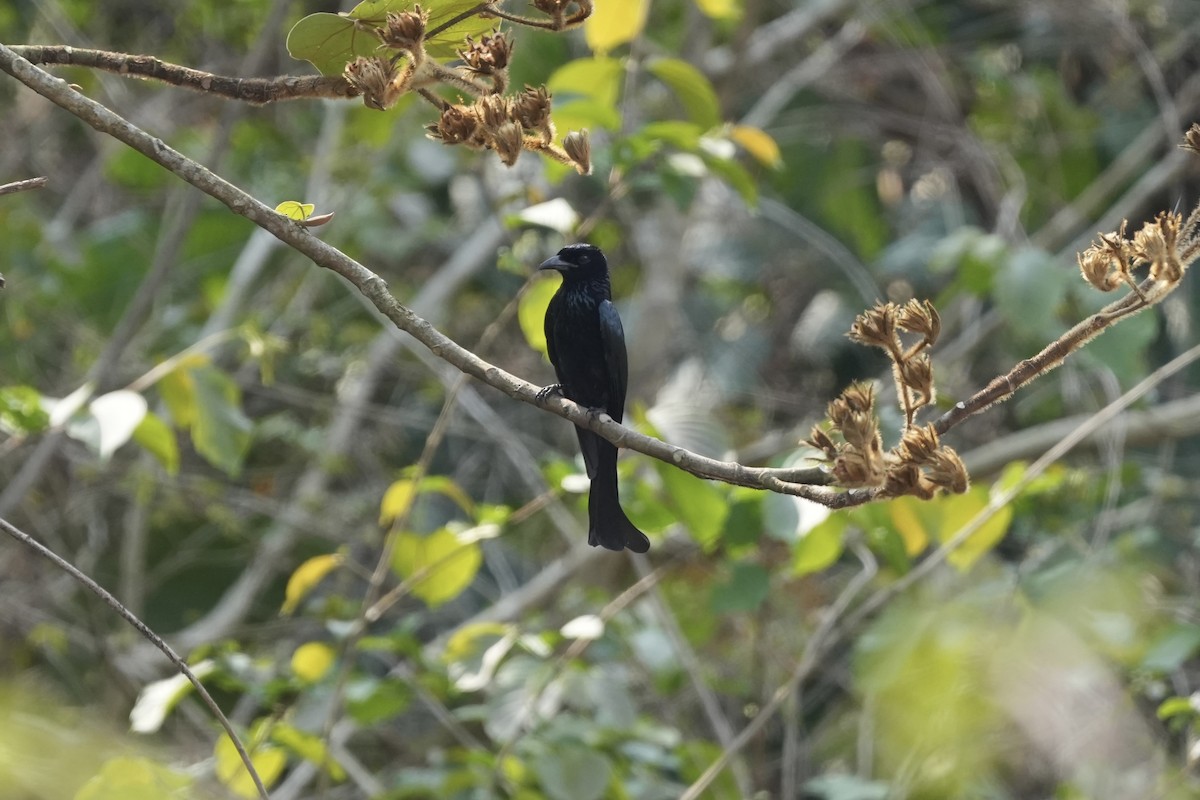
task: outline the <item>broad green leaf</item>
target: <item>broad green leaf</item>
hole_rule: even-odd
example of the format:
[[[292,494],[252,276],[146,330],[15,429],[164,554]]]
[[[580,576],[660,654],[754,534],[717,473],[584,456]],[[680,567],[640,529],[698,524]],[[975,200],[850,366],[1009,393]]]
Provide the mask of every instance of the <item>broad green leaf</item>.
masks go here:
[[[180,459],[178,444],[173,431],[161,418],[151,412],[147,413],[133,432],[133,440],[157,459],[169,475],[178,474]]]
[[[753,178],[742,165],[733,160],[727,159],[702,152],[700,156],[710,171],[720,177],[739,193],[745,203],[752,208],[757,205],[758,193],[758,188]]]
[[[686,61],[673,58],[657,58],[649,64],[648,71],[672,89],[679,99],[691,120],[706,130],[719,125],[721,121],[720,107],[716,93],[708,79],[697,69]]]
[[[40,392],[29,386],[8,386],[0,389],[0,427],[16,433],[35,433],[46,429],[50,425],[49,416],[43,407]]]
[[[1157,708],[1156,715],[1159,719],[1165,721],[1174,717],[1183,716],[1190,718],[1195,717],[1199,712],[1190,697],[1181,697],[1177,696],[1169,698],[1161,703]]]
[[[203,367],[209,363],[209,359],[204,355],[197,359],[193,358],[184,359],[177,367],[159,380],[157,386],[174,423],[181,428],[188,429],[195,423],[197,416],[197,403],[195,383],[192,373],[193,369]]]
[[[770,586],[770,576],[766,569],[756,563],[740,562],[733,565],[729,579],[725,582],[714,586],[710,600],[713,611],[719,613],[753,612],[758,609],[769,594]]]
[[[97,397],[89,403],[89,411],[99,426],[98,454],[102,462],[106,462],[116,450],[128,441],[145,417],[148,410],[148,404],[141,394],[127,390],[117,390]]]
[[[783,165],[780,148],[773,138],[760,128],[742,125],[734,125],[730,131],[730,138],[747,152],[761,164],[772,169],[781,169]]]
[[[708,17],[718,20],[736,20],[741,17],[743,9],[740,0],[695,0],[698,8]]]
[[[448,476],[425,476],[418,486],[411,478],[402,478],[392,483],[387,489],[381,502],[380,517],[380,526],[390,525],[405,514],[418,495],[427,492],[437,492],[451,499],[474,519],[475,507],[470,497]]]
[[[393,570],[403,579],[413,578],[412,593],[433,608],[455,598],[471,584],[482,562],[482,552],[477,542],[462,543],[452,531],[443,529],[429,535],[402,533],[398,535],[392,562]]]
[[[821,571],[836,562],[844,550],[844,538],[847,525],[847,517],[843,514],[832,514],[798,539],[793,549],[793,558],[792,567],[794,574],[801,576]]]
[[[568,99],[572,96],[589,99],[602,106],[615,110],[625,67],[621,60],[603,57],[578,59],[568,62],[554,72],[547,81],[547,89],[555,95],[556,104],[560,99]],[[560,98],[559,95],[567,95],[568,98]]]
[[[149,759],[121,756],[105,762],[98,773],[86,782],[74,796],[74,800],[185,800],[191,797],[192,777],[172,770]]]
[[[396,717],[407,709],[412,699],[413,692],[408,686],[396,679],[383,679],[372,677],[362,677],[352,680],[347,684],[346,691],[347,712],[361,725],[368,726]]]
[[[621,125],[621,116],[617,107],[589,98],[570,99],[560,102],[556,97],[552,110],[552,117],[556,130],[561,134],[572,130],[593,129],[618,130]]]
[[[1192,624],[1175,624],[1160,634],[1147,651],[1141,662],[1141,669],[1162,673],[1170,673],[1178,669],[1200,650],[1200,625]]]
[[[1012,520],[1013,512],[1011,505],[1006,505],[993,514],[986,522],[947,557],[947,561],[961,571],[966,572],[984,555],[992,550],[1005,534]],[[941,524],[937,534],[940,542],[945,543],[953,537],[982,510],[987,506],[989,494],[987,487],[975,486],[963,494],[943,497],[936,500],[941,512]]]
[[[1018,341],[1039,342],[1049,341],[1062,332],[1063,325],[1056,312],[1066,297],[1068,286],[1078,279],[1077,270],[1070,270],[1058,259],[1038,249],[1027,247],[1016,251],[1001,263],[993,276],[993,296],[997,308],[1007,321]]]
[[[170,711],[194,688],[189,679],[182,672],[148,684],[141,689],[130,713],[130,729],[136,733],[155,733],[160,729]],[[189,666],[196,678],[201,680],[211,674],[215,668],[215,661],[205,660]]]
[[[302,18],[289,32],[287,40],[288,51],[292,57],[312,63],[323,75],[340,75],[347,63],[359,55],[368,57],[380,54],[380,41],[372,30],[385,22],[387,12],[410,10],[416,3],[411,0],[368,0],[359,4],[347,14],[317,13]],[[429,55],[441,59],[454,57],[465,36],[482,33],[495,27],[495,21],[475,14],[426,39],[426,49]],[[435,4],[423,3],[422,7],[429,12],[427,31],[434,31],[457,16],[478,6],[477,0],[449,0]]]
[[[613,49],[632,40],[638,36],[645,25],[650,4],[650,0],[603,0],[596,4],[593,12],[584,23],[586,43],[592,50],[600,55],[604,55]]]
[[[197,452],[218,468],[232,476],[240,472],[242,461],[250,443],[251,422],[243,413],[240,406],[241,391],[228,375],[213,366],[191,370],[196,392],[196,418],[191,430],[192,440]]]
[[[239,796],[253,800],[259,796],[251,776],[245,767],[234,745],[226,733],[222,733],[214,746],[215,771],[218,778],[230,791]],[[278,780],[286,764],[287,759],[286,752],[281,748],[270,745],[265,745],[250,749],[250,760],[264,785],[269,789]]]
[[[303,731],[283,722],[276,722],[271,728],[270,739],[301,758],[320,767],[335,780],[340,781],[346,778],[345,770],[330,754],[324,742],[320,736]]]
[[[336,652],[332,646],[323,642],[306,642],[295,649],[292,655],[290,664],[293,673],[302,681],[308,683],[315,683],[325,676],[333,666],[336,659]]]
[[[315,210],[315,205],[310,203],[301,203],[297,201],[285,201],[276,206],[275,211],[293,220],[299,221],[303,221],[309,218]]]
[[[686,152],[695,152],[699,150],[704,129],[694,122],[679,120],[666,120],[646,124],[638,131],[637,136],[652,140],[661,141]]]
[[[315,13],[302,18],[293,27],[287,36],[287,50],[293,58],[310,61],[323,75],[340,75],[347,63],[359,56],[369,57],[375,55],[381,41],[373,34],[369,25],[339,14],[327,13]]]
[[[710,483],[682,470],[656,462],[656,467],[666,490],[671,508],[693,537],[707,553],[716,547],[729,507],[729,500],[722,490]]]
[[[419,3],[428,13],[427,34],[425,42],[428,54],[439,59],[456,58],[457,50],[462,48],[465,37],[490,31],[496,28],[496,19],[481,16],[476,13],[442,30],[437,30],[460,15],[476,10],[480,4],[478,0],[434,0],[430,3],[417,0],[364,0],[348,13],[350,18],[383,25],[388,11],[401,11],[410,10]]]
[[[518,311],[518,320],[520,328],[531,348],[547,356],[547,343],[544,328],[544,320],[549,302],[561,284],[561,275],[556,274],[552,277],[548,277],[533,282],[519,300]]]
[[[612,765],[598,750],[579,744],[561,744],[534,757],[532,766],[542,788],[551,800],[599,800],[604,797],[612,774]]]
[[[281,609],[281,614],[291,614],[324,577],[344,563],[344,556],[340,552],[312,557],[306,560],[289,577],[285,590],[285,601]]]

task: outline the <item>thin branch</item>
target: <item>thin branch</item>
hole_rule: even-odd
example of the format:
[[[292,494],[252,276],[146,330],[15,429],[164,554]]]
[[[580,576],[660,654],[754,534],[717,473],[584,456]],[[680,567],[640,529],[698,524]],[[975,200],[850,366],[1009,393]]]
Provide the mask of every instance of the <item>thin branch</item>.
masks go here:
[[[1061,364],[1068,356],[1118,322],[1148,308],[1165,298],[1177,284],[1165,284],[1161,281],[1146,279],[1127,295],[1082,320],[1031,358],[1021,361],[1009,372],[994,379],[990,383],[967,400],[958,403],[934,422],[937,432],[942,435],[969,417],[1011,397],[1022,387]]]
[[[108,605],[167,657],[170,662],[188,679],[201,699],[217,719],[229,737],[254,783],[259,796],[265,800],[269,800],[269,795],[257,772],[249,755],[229,720],[184,660],[159,636],[110,593],[73,565],[33,538],[0,517],[0,529],[68,574]]]
[[[49,179],[45,176],[41,176],[0,185],[0,196],[44,187]]]
[[[166,62],[152,56],[128,54],[58,45],[13,46],[9,49],[34,64],[78,66],[97,69],[123,76],[159,81],[170,85],[258,105],[287,100],[324,98],[331,99],[346,99],[358,96],[359,92],[341,76],[282,76],[270,78],[243,78],[219,75]]]

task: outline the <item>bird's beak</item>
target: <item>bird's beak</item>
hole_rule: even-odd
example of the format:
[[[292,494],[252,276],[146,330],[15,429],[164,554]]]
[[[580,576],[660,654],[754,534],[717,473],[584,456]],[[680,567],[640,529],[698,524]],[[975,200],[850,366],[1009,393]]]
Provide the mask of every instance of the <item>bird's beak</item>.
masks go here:
[[[571,265],[559,256],[555,255],[541,263],[541,264],[538,268],[539,271],[549,269],[561,270],[565,268],[569,268]]]

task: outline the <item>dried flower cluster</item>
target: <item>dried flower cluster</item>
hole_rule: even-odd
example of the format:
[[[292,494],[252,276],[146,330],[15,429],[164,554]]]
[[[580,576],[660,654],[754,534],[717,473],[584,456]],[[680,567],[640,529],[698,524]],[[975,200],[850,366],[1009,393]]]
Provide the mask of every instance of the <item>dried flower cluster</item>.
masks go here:
[[[1143,266],[1148,266],[1148,277],[1151,281],[1172,286],[1180,281],[1187,266],[1200,250],[1196,238],[1197,226],[1200,221],[1200,209],[1191,214],[1185,224],[1181,215],[1174,212],[1161,211],[1153,221],[1148,222],[1130,239],[1126,235],[1127,221],[1122,221],[1119,231],[1100,234],[1098,240],[1077,256],[1081,273],[1086,281],[1101,291],[1112,291],[1124,283],[1145,299],[1144,291],[1133,276],[1133,270]]]
[[[906,427],[912,427],[917,409],[932,404],[936,399],[931,361],[926,350],[935,343],[940,333],[940,317],[930,301],[918,301],[914,299],[902,306],[891,303],[877,305],[857,317],[848,335],[854,342],[883,349],[892,361],[893,375],[906,421]],[[900,337],[901,331],[919,335],[919,340],[907,347]]]
[[[492,94],[477,98],[471,105],[457,104],[446,105],[436,123],[427,126],[427,135],[448,145],[462,144],[470,148],[495,151],[503,163],[512,166],[523,150],[541,152],[561,162],[574,166],[580,174],[590,174],[590,148],[586,131],[567,134],[561,148],[552,143],[556,132],[550,117],[551,99],[544,87],[527,87],[517,96]]]
[[[913,495],[928,499],[938,491],[964,492],[969,484],[968,474],[955,450],[941,444],[934,426],[917,426],[914,421],[917,410],[933,403],[936,397],[931,360],[927,352],[940,335],[940,318],[932,303],[913,300],[904,305],[880,304],[858,316],[848,335],[854,341],[885,350],[893,362],[893,376],[906,420],[905,431],[899,444],[892,451],[884,452],[875,405],[874,388],[869,384],[853,384],[829,405],[827,412],[831,432],[837,435],[840,442],[819,426],[814,427],[807,443],[823,452],[839,485],[849,488],[880,488],[886,496]],[[906,346],[900,334],[916,334],[919,340]]]
[[[437,122],[427,126],[428,135],[448,145],[461,144],[474,149],[493,150],[506,165],[514,164],[523,150],[542,153],[585,174],[591,172],[590,147],[586,131],[568,133],[561,145],[555,144],[555,130],[551,120],[551,97],[544,87],[527,87],[517,95],[506,95],[513,50],[512,40],[499,29],[479,37],[467,36],[457,52],[462,64],[449,67],[428,56],[425,38],[440,33],[440,29],[428,30],[429,14],[417,4],[409,11],[391,12],[373,29],[384,50],[393,50],[393,55],[359,56],[345,66],[342,77],[362,96],[365,106],[378,110],[390,109],[405,92],[417,91],[442,111]],[[533,0],[533,6],[551,19],[543,20],[516,16],[489,6],[485,14],[529,26],[560,30],[582,23],[593,12],[590,0]],[[450,85],[472,98],[449,104],[427,90],[437,85]]]

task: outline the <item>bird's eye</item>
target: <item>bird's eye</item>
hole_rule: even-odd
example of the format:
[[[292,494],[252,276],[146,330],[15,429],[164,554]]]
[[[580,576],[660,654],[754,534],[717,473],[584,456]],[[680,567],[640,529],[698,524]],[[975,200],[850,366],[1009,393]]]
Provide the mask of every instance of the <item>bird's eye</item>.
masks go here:
[[[589,255],[584,254],[580,256],[580,264],[584,266],[589,265],[591,260]]]

